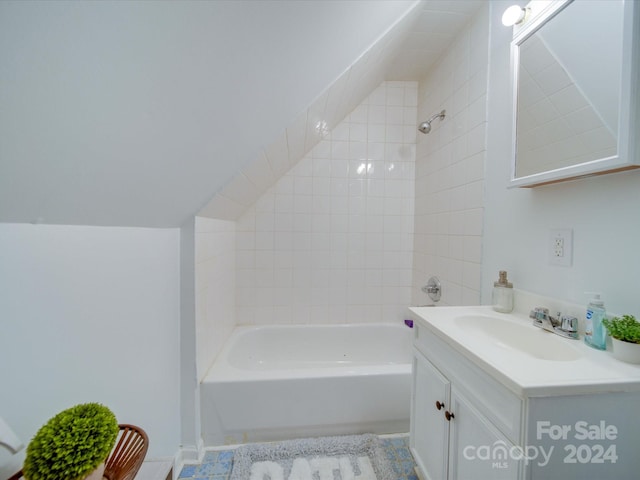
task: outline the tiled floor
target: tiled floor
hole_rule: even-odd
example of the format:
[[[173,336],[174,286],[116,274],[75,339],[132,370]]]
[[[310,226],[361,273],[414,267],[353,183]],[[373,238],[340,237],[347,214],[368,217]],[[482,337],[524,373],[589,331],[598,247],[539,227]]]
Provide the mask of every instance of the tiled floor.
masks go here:
[[[206,453],[202,463],[198,465],[190,465],[184,466],[179,476],[180,479],[201,480],[228,480],[231,474],[233,463],[233,450],[222,450],[218,451],[209,451]],[[409,449],[409,436],[394,436],[392,437],[382,437],[381,442],[387,457],[391,463],[392,467],[397,474],[396,480],[417,480],[414,470],[415,463]]]

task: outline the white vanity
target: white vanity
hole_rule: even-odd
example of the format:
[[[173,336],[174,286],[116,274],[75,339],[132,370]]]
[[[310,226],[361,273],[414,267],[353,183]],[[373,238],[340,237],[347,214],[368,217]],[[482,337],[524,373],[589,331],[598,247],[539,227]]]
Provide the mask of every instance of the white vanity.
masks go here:
[[[410,309],[414,322],[413,390],[411,412],[411,448],[422,477],[429,480],[568,479],[611,479],[628,480],[640,478],[640,366],[621,363],[609,353],[592,349],[579,340],[567,339],[535,327],[525,314],[498,314],[489,307],[416,307]]]

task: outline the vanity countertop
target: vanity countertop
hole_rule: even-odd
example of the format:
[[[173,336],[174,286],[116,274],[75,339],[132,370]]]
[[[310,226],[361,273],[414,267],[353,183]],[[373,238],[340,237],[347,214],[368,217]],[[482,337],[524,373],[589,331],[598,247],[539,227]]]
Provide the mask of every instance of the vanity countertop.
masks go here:
[[[409,309],[418,325],[426,328],[485,371],[519,396],[528,397],[634,391],[640,391],[640,366],[621,362],[613,357],[611,351],[600,351],[585,345],[582,336],[577,340],[567,339],[533,326],[531,318],[521,313],[502,314],[494,311],[491,306],[457,307],[439,307],[413,307]],[[481,334],[473,328],[466,327],[455,319],[470,316],[476,321],[491,320],[496,318],[512,323],[537,345],[547,342],[565,342],[572,360],[549,360],[538,357]]]

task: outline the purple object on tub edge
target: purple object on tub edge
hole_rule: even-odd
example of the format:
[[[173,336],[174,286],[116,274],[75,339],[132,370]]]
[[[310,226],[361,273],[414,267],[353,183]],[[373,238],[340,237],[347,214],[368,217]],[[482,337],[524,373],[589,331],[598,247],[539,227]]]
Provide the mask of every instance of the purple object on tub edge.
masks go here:
[[[407,319],[404,320],[405,325],[409,327],[409,328],[413,328],[413,320]]]

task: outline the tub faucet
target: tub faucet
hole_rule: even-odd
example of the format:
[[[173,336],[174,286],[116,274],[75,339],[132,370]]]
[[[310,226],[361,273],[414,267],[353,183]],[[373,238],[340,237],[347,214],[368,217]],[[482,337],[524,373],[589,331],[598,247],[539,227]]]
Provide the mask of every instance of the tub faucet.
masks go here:
[[[429,278],[428,283],[421,288],[424,293],[428,294],[432,301],[437,302],[441,299],[442,291],[441,283],[437,277],[433,276]]]
[[[547,308],[537,307],[531,311],[529,316],[533,319],[533,325],[566,338],[578,339],[578,334],[577,330],[578,326],[578,320],[576,317],[568,315],[563,315],[559,311],[555,317],[551,316]]]

